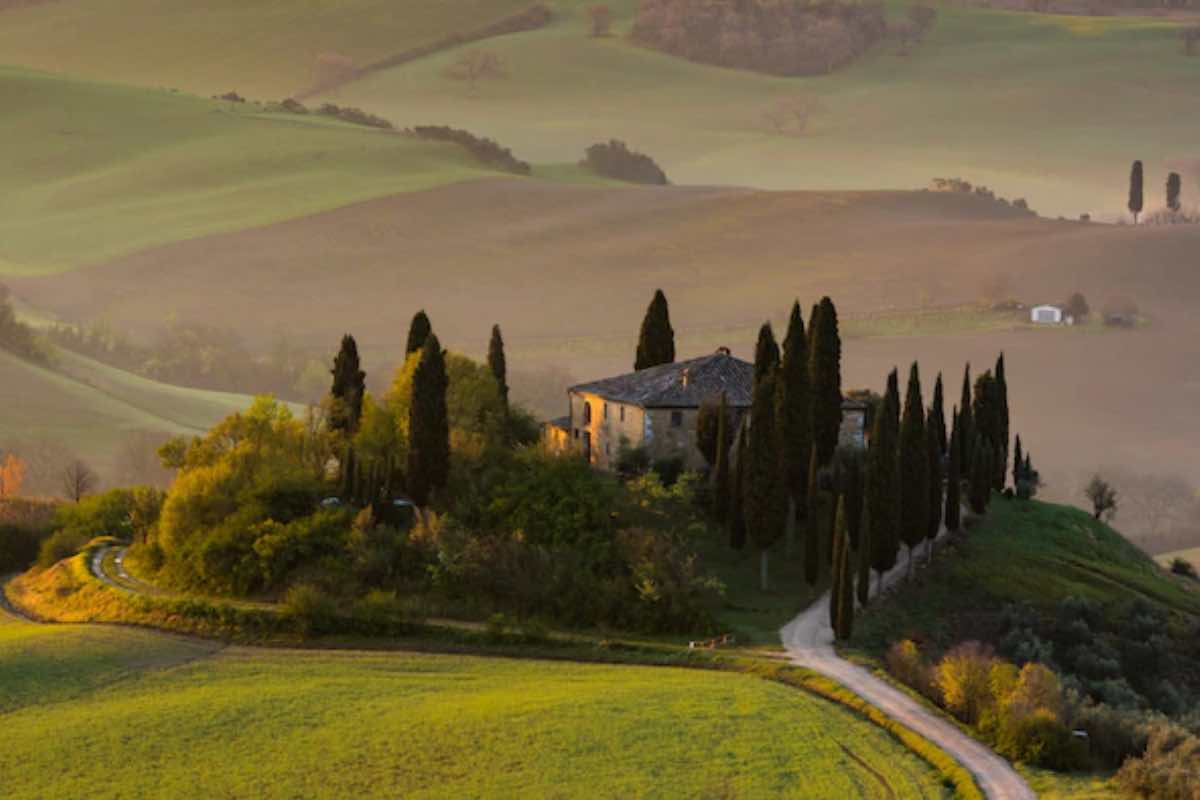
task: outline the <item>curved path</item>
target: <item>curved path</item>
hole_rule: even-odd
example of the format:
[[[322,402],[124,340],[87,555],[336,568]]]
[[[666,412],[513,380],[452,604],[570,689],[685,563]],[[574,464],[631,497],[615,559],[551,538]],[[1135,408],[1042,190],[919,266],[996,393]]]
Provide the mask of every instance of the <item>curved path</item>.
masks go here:
[[[900,723],[941,747],[972,773],[984,793],[993,800],[1033,800],[1037,795],[1006,760],[947,721],[932,713],[910,697],[864,669],[840,658],[834,648],[834,637],[829,618],[830,595],[826,593],[781,630],[782,641],[792,663],[814,670],[838,682]],[[904,577],[908,560],[906,553],[894,569],[884,576],[884,588],[891,586]]]

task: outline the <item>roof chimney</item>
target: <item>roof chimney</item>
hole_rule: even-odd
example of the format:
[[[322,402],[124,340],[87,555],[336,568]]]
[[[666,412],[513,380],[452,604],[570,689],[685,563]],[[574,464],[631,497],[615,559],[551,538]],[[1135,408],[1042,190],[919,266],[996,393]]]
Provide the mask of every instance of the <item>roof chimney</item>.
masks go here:
[[[690,373],[690,368],[683,368],[681,375],[681,380],[682,386],[686,387],[689,385]]]
[[[716,349],[716,354],[726,356],[731,356],[731,350],[725,346],[721,346]]]

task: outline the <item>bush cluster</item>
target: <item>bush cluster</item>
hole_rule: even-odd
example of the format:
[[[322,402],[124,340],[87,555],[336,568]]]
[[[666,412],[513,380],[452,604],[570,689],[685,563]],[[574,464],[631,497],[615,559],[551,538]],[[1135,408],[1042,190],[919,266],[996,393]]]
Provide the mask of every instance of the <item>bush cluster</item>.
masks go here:
[[[597,143],[587,148],[585,158],[582,165],[591,169],[599,175],[628,182],[655,185],[668,185],[667,176],[651,157],[629,149],[623,141],[611,140],[607,143]]]
[[[49,352],[31,328],[17,319],[11,302],[9,289],[0,283],[0,349],[26,360],[42,364],[50,363]]]
[[[65,503],[58,506],[51,527],[52,533],[41,541],[36,562],[39,567],[46,568],[77,553],[92,539],[110,536],[122,540],[143,541],[157,523],[164,496],[160,490],[149,487],[136,487],[110,490],[104,493],[85,497],[76,503]]]
[[[410,132],[420,138],[436,141],[452,142],[466,148],[479,162],[519,175],[529,175],[533,169],[528,163],[516,158],[508,148],[504,148],[492,139],[477,136],[465,130],[444,126],[415,126]]]
[[[1036,212],[1031,209],[1024,198],[1018,198],[1011,201],[1003,197],[997,196],[994,191],[983,185],[974,185],[970,182],[960,178],[934,178],[930,183],[930,191],[964,194],[973,194],[1026,213],[1031,216],[1036,216]]]
[[[341,107],[331,103],[323,103],[315,112],[320,115],[333,117],[353,124],[387,130],[395,129],[392,123],[385,119],[355,107]]]
[[[770,2],[766,0],[713,0],[700,4],[687,0],[642,0],[632,31],[635,42],[693,61],[788,76],[825,74],[854,60],[886,35],[888,28],[882,3],[853,3],[836,0]]]

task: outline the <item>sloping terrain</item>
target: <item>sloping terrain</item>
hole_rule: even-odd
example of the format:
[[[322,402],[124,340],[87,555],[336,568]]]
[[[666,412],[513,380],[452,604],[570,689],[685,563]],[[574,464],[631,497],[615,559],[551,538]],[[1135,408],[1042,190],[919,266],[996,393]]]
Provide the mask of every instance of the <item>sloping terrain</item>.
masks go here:
[[[319,76],[318,57],[335,53],[361,65],[498,20],[530,4],[528,0],[440,0],[434,4],[412,0],[347,0],[297,3],[286,0],[219,0],[200,4],[183,0],[58,0],[5,10],[0,26],[0,58],[8,63],[126,83],[174,88],[210,95],[234,90],[254,99],[280,100],[311,85]]]
[[[974,332],[965,311],[949,329],[913,316],[901,335],[849,339],[844,356],[845,385],[881,389],[887,370],[920,359],[927,380],[945,370],[950,400],[956,399],[965,360],[981,370],[1006,350],[1013,398],[1013,431],[1021,433],[1048,483],[1047,496],[1074,501],[1091,470],[1114,463],[1200,482],[1194,410],[1200,402],[1200,277],[1191,257],[1200,245],[1200,228],[1103,226],[1037,220],[977,197],[935,193],[767,193],[733,189],[565,186],[499,178],[382,199],[287,223],[153,249],[66,276],[12,281],[15,291],[33,304],[72,320],[113,319],[137,333],[154,330],[165,315],[233,328],[251,342],[264,342],[285,330],[297,346],[328,354],[346,330],[357,336],[370,372],[383,373],[398,361],[407,322],[419,307],[428,310],[443,341],[469,353],[482,354],[492,322],[501,323],[514,369],[557,368],[566,371],[544,395],[546,415],[557,411],[556,398],[572,377],[580,381],[628,371],[640,318],[655,287],[667,291],[682,358],[726,346],[749,358],[758,324],[770,317],[781,325],[793,297],[808,305],[827,294],[835,298],[848,330],[879,315],[976,303],[984,295],[1052,303],[1081,290],[1097,310],[1114,297],[1130,297],[1150,322],[1139,329],[994,330],[985,314]]]
[[[460,148],[333,121],[325,117],[270,113],[253,105],[214,101],[163,91],[135,89],[0,67],[0,91],[6,110],[0,121],[0,147],[6,155],[0,167],[0,275],[68,270],[158,244],[292,218],[362,200],[491,174]]]
[[[133,798],[190,795],[277,797],[595,796],[599,785],[614,796],[653,796],[669,786],[671,795],[728,796],[938,798],[944,794],[936,774],[882,730],[844,710],[803,692],[746,676],[705,671],[427,655],[215,648],[166,636],[110,627],[35,626],[13,620],[0,613],[0,678],[0,711],[6,712],[0,743],[6,797],[76,796]]]

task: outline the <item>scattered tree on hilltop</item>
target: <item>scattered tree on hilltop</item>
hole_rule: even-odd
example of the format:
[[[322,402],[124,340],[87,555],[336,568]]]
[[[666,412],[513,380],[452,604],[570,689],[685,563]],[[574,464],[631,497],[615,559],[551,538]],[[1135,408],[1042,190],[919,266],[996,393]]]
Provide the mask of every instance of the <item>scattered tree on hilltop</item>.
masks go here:
[[[755,363],[756,379],[749,429],[748,459],[743,505],[748,533],[760,552],[760,576],[762,590],[768,589],[768,550],[779,538],[784,515],[783,492],[785,488],[779,468],[779,445],[776,416],[776,392],[779,355],[770,326],[767,322],[760,331],[759,355],[764,360]]]
[[[610,7],[605,4],[593,4],[587,8],[587,13],[590,24],[590,32],[592,37],[605,37],[610,35],[612,22],[612,12]]]
[[[429,318],[424,310],[419,310],[414,316],[410,324],[405,351],[406,357],[420,351],[423,347],[432,330]]]
[[[1139,216],[1144,207],[1143,184],[1143,165],[1141,160],[1133,161],[1133,165],[1131,169],[1128,208],[1133,215],[1135,225],[1137,224]]]
[[[882,404],[875,418],[867,461],[865,525],[871,549],[871,567],[881,576],[895,566],[899,547],[899,505],[900,483],[898,450],[900,406],[897,371],[892,369]]]
[[[434,493],[444,487],[448,481],[450,452],[447,394],[448,382],[443,351],[436,335],[430,332],[424,344],[412,380],[412,394],[409,409],[409,448],[407,460],[408,491],[413,500],[420,508],[428,505]]]
[[[507,409],[508,405],[509,387],[507,383],[507,369],[503,338],[499,324],[493,326],[487,357],[488,367],[497,384],[503,404]]]
[[[1098,474],[1095,474],[1083,491],[1092,505],[1094,519],[1110,521],[1115,517],[1118,505],[1117,492],[1111,485]]]
[[[1064,312],[1077,321],[1081,322],[1087,319],[1090,314],[1091,309],[1086,299],[1083,294],[1079,292],[1074,292],[1064,305]]]
[[[593,144],[587,148],[582,165],[603,176],[628,182],[652,185],[667,185],[669,182],[665,173],[650,156],[629,149],[625,143],[615,139],[605,143]]]
[[[837,447],[842,420],[841,359],[841,344],[837,311],[830,297],[823,297],[814,310],[809,327],[810,345],[809,350],[811,383],[812,445],[816,452],[818,464],[822,466],[829,464]]]
[[[926,414],[923,404],[918,365],[914,362],[911,367],[899,437],[900,512],[899,517],[900,537],[909,550],[908,571],[911,576],[916,547],[927,538],[930,512],[930,484],[929,445],[925,425]]]
[[[788,495],[787,540],[789,553],[794,553],[797,522],[806,519],[808,512],[807,496],[812,432],[809,375],[809,360],[802,310],[797,300],[793,306],[785,339],[779,385],[778,414],[782,469]]]
[[[466,82],[471,93],[475,92],[480,81],[498,79],[507,77],[508,72],[499,55],[493,51],[483,50],[471,50],[461,54],[444,72],[445,76],[454,80]]]
[[[61,478],[62,489],[66,498],[77,503],[95,489],[99,482],[98,476],[86,463],[79,459],[75,459],[64,468]]]
[[[655,293],[644,317],[640,331],[634,368],[637,371],[660,365],[673,363],[675,359],[674,332],[670,322],[669,307],[664,294],[660,288]]]
[[[331,406],[329,412],[329,428],[348,437],[353,435],[357,430],[361,419],[365,389],[365,372],[361,369],[357,347],[354,338],[347,334],[343,338],[331,372],[333,380],[330,392]]]

